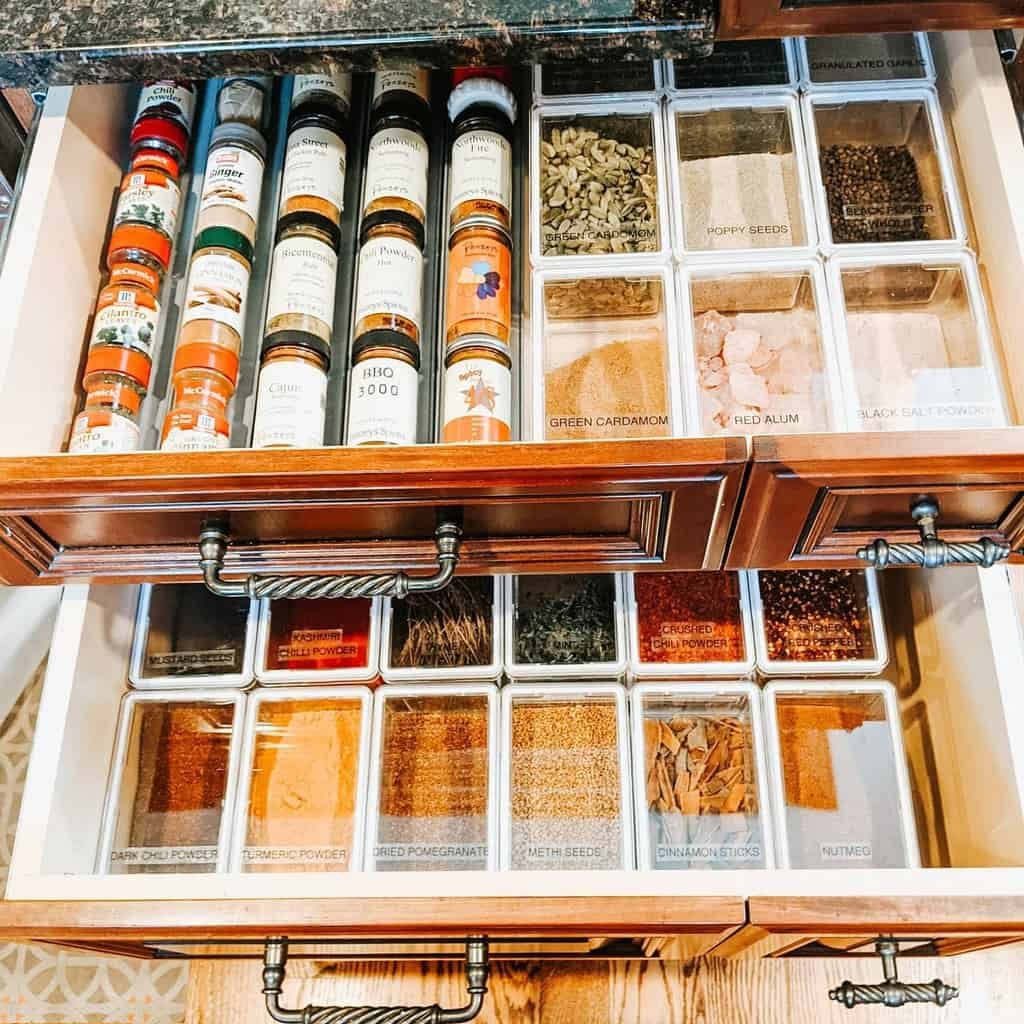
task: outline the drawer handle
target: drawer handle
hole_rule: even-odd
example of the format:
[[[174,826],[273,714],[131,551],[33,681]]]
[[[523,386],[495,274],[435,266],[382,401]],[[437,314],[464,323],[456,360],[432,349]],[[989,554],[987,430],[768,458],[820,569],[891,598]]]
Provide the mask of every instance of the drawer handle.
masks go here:
[[[217,596],[236,598],[268,598],[273,599],[387,597],[403,598],[412,593],[436,592],[443,589],[451,582],[459,561],[462,531],[456,516],[440,517],[435,532],[438,568],[431,576],[410,576],[401,570],[385,573],[354,575],[252,576],[236,581],[225,581],[222,576],[229,541],[226,529],[220,522],[204,522],[199,537],[200,562],[206,587]]]
[[[911,1003],[933,1003],[941,1007],[959,995],[959,990],[937,979],[929,983],[905,983],[898,980],[896,961],[899,946],[892,936],[878,939],[875,944],[876,951],[882,960],[884,981],[877,984],[863,984],[846,981],[836,988],[829,991],[829,999],[840,1003],[850,1010],[859,1005],[879,1004],[892,1008],[900,1007]]]
[[[883,569],[889,566],[920,566],[924,568],[936,568],[954,564],[964,564],[989,567],[1008,558],[1011,553],[1009,544],[986,537],[970,542],[947,542],[938,536],[936,525],[939,514],[939,504],[935,499],[921,498],[911,506],[911,515],[920,533],[920,543],[890,543],[880,537],[856,552],[857,558],[878,569]]]
[[[488,941],[481,936],[467,939],[464,963],[469,1001],[462,1007],[446,1009],[438,1005],[410,1007],[321,1007],[309,1005],[301,1009],[282,1008],[280,1002],[287,957],[287,938],[273,936],[264,945],[263,989],[268,1015],[279,1024],[464,1024],[474,1019],[480,1013],[487,990],[489,971]]]

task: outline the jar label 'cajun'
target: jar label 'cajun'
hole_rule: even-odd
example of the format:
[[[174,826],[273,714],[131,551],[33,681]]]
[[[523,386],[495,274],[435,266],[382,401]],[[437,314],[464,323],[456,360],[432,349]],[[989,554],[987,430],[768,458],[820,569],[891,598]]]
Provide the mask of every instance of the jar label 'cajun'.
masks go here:
[[[169,237],[174,237],[180,194],[178,187],[164,173],[156,171],[139,171],[129,175],[120,193],[114,219],[115,227],[127,222],[145,224],[158,230]]]
[[[476,130],[464,133],[454,140],[451,151],[451,184],[450,211],[454,214],[462,204],[482,201],[496,204],[506,211],[511,209],[512,179],[510,142],[498,133],[486,130]]]
[[[338,71],[327,74],[295,75],[293,93],[291,103],[292,107],[297,106],[316,93],[329,93],[341,99],[346,107],[350,105],[352,85],[352,77],[350,73]]]
[[[76,418],[69,447],[70,453],[90,453],[95,454],[133,451],[137,450],[141,434],[139,426],[129,418],[106,412],[83,412]]]
[[[418,342],[420,337],[422,297],[422,253],[413,242],[395,236],[370,238],[360,249],[355,311],[357,336],[370,330],[387,329],[397,330]]]
[[[237,146],[220,146],[211,153],[206,170],[200,207],[200,211],[216,206],[224,205],[242,210],[257,223],[264,166],[263,161],[255,154]]]
[[[135,349],[148,355],[152,354],[156,330],[160,312],[159,305],[155,300],[152,307],[140,304],[136,301],[138,293],[133,289],[124,289],[119,291],[114,302],[97,310],[93,322],[89,345],[117,345]]]
[[[399,359],[371,358],[360,362],[351,369],[347,439],[348,445],[381,444],[415,444],[417,439],[417,418],[418,372],[413,366]]]
[[[324,200],[341,211],[343,206],[347,151],[345,143],[337,133],[325,128],[307,127],[292,132],[288,137],[281,193],[281,205],[282,211],[288,201],[298,196],[311,196]]]
[[[364,210],[373,202],[386,198],[404,199],[415,205],[422,214],[426,207],[428,183],[428,148],[426,140],[418,132],[403,128],[388,128],[377,132],[371,137],[368,147],[363,203]]]
[[[506,441],[511,440],[511,370],[503,364],[486,358],[470,357],[459,361],[446,369],[443,392],[444,427],[443,442],[473,442]]]
[[[312,237],[298,237],[286,238],[275,246],[267,312],[267,333],[291,327],[286,318],[293,316],[309,317],[321,322],[322,326],[317,333],[329,344],[333,318],[338,256],[328,244]]]
[[[327,374],[321,369],[305,360],[273,360],[262,368],[259,376],[257,401],[254,419],[252,448],[282,447],[314,448],[323,446],[326,403]]]
[[[197,320],[214,320],[232,329],[241,337],[244,331],[245,307],[250,275],[243,263],[223,253],[202,251],[193,258],[190,269],[182,319],[183,324]]]
[[[136,114],[136,120],[145,112],[151,115],[160,114],[180,122],[188,131],[191,127],[195,104],[195,95],[193,89],[182,86],[173,80],[158,80],[146,83],[142,88]]]
[[[375,102],[386,92],[394,90],[401,90],[413,93],[429,103],[429,70],[421,67],[408,67],[383,70],[376,72],[374,79],[373,101]]]

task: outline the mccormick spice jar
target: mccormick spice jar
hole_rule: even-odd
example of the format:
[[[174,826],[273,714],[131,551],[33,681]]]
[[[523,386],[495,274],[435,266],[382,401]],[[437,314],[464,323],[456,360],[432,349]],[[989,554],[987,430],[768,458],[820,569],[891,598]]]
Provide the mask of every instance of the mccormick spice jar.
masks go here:
[[[143,119],[157,117],[173,121],[182,127],[186,133],[190,133],[196,104],[197,89],[193,82],[179,80],[166,79],[146,81],[142,88],[134,120],[134,125]]]
[[[133,159],[131,168],[123,177],[113,222],[112,247],[119,227],[130,225],[153,236],[146,248],[167,265],[175,232],[180,196],[180,191],[176,182],[177,164],[160,151],[140,150]],[[169,166],[174,168],[173,174],[168,171]]]
[[[188,131],[177,121],[161,116],[146,116],[136,118],[130,136],[131,149],[133,153],[143,150],[158,150],[170,156],[180,165],[184,164],[188,148]]]
[[[331,107],[339,117],[347,119],[351,107],[352,73],[335,70],[330,64],[326,64],[319,73],[295,76],[290,107],[293,112],[308,104],[323,107]]]
[[[86,394],[85,408],[74,420],[69,449],[72,453],[132,452],[137,449],[141,433],[139,419],[142,402],[146,394],[151,372],[151,361],[146,355],[132,348],[113,346],[102,346],[90,349],[82,381]]]
[[[466,335],[485,334],[504,343],[508,342],[511,329],[511,285],[512,245],[511,238],[500,223],[486,217],[467,218],[452,234],[449,243],[446,314],[446,340],[449,344]]]
[[[363,200],[363,216],[392,211],[408,214],[417,219],[421,224],[425,222],[428,185],[429,147],[420,125],[414,118],[401,114],[394,114],[378,120],[368,143]]]
[[[282,181],[279,216],[298,213],[317,214],[325,217],[340,226],[343,207],[347,151],[341,121],[330,107],[306,107],[291,116]]]
[[[213,132],[204,180],[197,221],[197,232],[216,226],[230,228],[242,234],[253,245],[255,241],[266,154],[266,144],[261,134],[249,125],[232,123],[219,125]]]
[[[443,442],[484,442],[507,441],[511,439],[512,380],[510,349],[489,336],[466,336],[447,348],[443,390]]]
[[[336,224],[324,217],[314,214],[291,214],[279,220],[277,241],[274,251],[267,309],[265,337],[286,331],[294,342],[302,343],[303,339],[313,339],[310,344],[330,346],[333,323],[335,291],[340,233]]]
[[[487,78],[474,77],[463,81],[450,94],[448,105],[449,116],[454,126],[450,161],[451,165],[449,211],[451,229],[473,217],[484,216],[492,218],[507,230],[511,230],[512,184],[512,128],[516,115],[516,102],[511,90],[500,82]]]
[[[111,273],[111,281],[114,281],[115,268],[131,265],[140,267],[154,275],[161,281],[169,265],[171,250],[170,241],[160,233],[130,224],[126,224],[112,232],[107,254],[107,266]]]
[[[228,447],[230,431],[226,413],[238,379],[239,363],[237,355],[219,346],[195,343],[177,346],[173,368],[174,403],[164,423],[161,449],[175,451],[208,450]]]
[[[99,294],[93,319],[89,345],[90,350],[99,346],[121,346],[134,349],[151,359],[160,313],[160,304],[155,292],[159,285],[159,277],[146,267],[139,266],[136,273],[134,264],[118,264],[114,267],[117,272]]]
[[[252,448],[315,448],[323,445],[330,350],[326,343],[316,348],[305,345],[264,344],[257,394],[252,443]]]
[[[210,227],[198,233],[190,266],[178,342],[179,346],[201,343],[223,347],[236,355],[240,352],[243,338],[247,295],[250,279],[253,248],[244,235],[230,228]]]
[[[375,130],[377,125],[382,119],[398,114],[414,120],[425,134],[430,130],[430,71],[426,68],[409,65],[375,72],[371,112],[371,131]]]
[[[352,358],[353,365],[350,375],[346,444],[355,446],[368,445],[411,445],[417,442],[418,397],[420,349],[403,335],[395,335],[389,344],[376,344],[373,337],[384,337],[388,332],[376,332],[354,343]]]
[[[270,79],[261,77],[239,77],[226,79],[220,91],[217,103],[218,121],[222,124],[232,123],[245,125],[259,132],[263,131],[265,125],[271,84]]]
[[[409,214],[393,211],[372,214],[364,219],[362,227],[355,301],[355,326],[354,335],[357,339],[381,331],[394,332],[419,345],[422,323],[423,244],[424,236],[422,223]]]

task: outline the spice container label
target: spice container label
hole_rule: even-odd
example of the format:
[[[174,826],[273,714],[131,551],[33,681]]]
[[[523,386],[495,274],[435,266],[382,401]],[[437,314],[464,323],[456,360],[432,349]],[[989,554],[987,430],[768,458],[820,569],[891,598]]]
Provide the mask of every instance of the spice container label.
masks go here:
[[[468,333],[487,333],[502,340],[509,338],[511,319],[511,248],[506,242],[490,234],[468,231],[449,248],[446,315],[448,342]]]
[[[179,187],[162,171],[136,171],[127,176],[119,197],[114,218],[114,227],[127,222],[147,224],[173,239],[176,225],[180,196]]]
[[[182,317],[182,325],[197,320],[213,320],[233,329],[240,337],[244,334],[245,307],[250,277],[249,270],[238,260],[222,253],[200,251],[194,256],[190,267]]]
[[[410,66],[410,67],[379,70],[374,75],[373,102],[386,92],[394,90],[400,90],[413,93],[429,103],[429,89],[430,85],[429,72],[427,68]]]
[[[363,201],[364,209],[375,201],[386,198],[404,199],[418,208],[422,218],[427,202],[429,152],[427,142],[419,132],[403,128],[389,128],[373,133],[369,142],[366,160],[366,175]]]
[[[541,91],[544,96],[600,95],[609,93],[650,92],[656,88],[655,67],[652,61],[606,62],[599,65],[581,65],[556,63],[543,65],[540,70]]]
[[[80,413],[75,419],[68,450],[72,453],[85,453],[96,454],[131,451],[137,450],[141,436],[141,431],[138,425],[130,419],[111,412],[100,411]]]
[[[304,127],[291,133],[288,138],[282,182],[280,206],[283,211],[289,200],[299,196],[312,196],[324,200],[341,212],[343,206],[347,151],[346,145],[338,134],[328,129],[315,127]]]
[[[275,246],[267,312],[268,332],[274,328],[274,320],[293,314],[310,316],[330,326],[333,319],[338,256],[329,244],[310,237],[293,237],[281,241]]]
[[[315,448],[323,445],[326,403],[327,375],[322,369],[306,361],[294,360],[276,360],[263,366],[259,375],[257,402],[254,419],[252,448],[281,447]]]
[[[97,310],[93,320],[89,345],[118,345],[135,349],[151,356],[160,314],[160,304],[151,295],[152,305],[138,302],[140,297],[139,290],[134,288],[124,288],[117,291],[113,302]]]
[[[183,413],[187,413],[187,418],[192,425],[174,425],[167,433],[161,445],[161,450],[170,451],[203,451],[229,448],[229,437],[218,429],[218,422],[215,417],[202,413],[194,413],[190,410],[178,410]]]
[[[451,176],[449,208],[453,214],[462,204],[482,201],[493,203],[507,212],[512,207],[512,154],[510,142],[497,132],[482,130],[474,130],[463,133],[456,138],[451,147]]]
[[[423,257],[417,244],[402,238],[377,236],[364,243],[359,252],[358,277],[355,303],[356,335],[378,329],[397,330],[418,342],[420,338],[422,293]]]
[[[341,99],[346,107],[350,106],[352,86],[352,77],[350,72],[335,72],[328,74],[295,75],[291,105],[294,108],[317,93],[329,93]]]
[[[443,389],[444,428],[442,441],[447,442],[492,442],[511,440],[512,390],[511,370],[501,362],[486,358],[472,357],[461,360],[446,368]]]
[[[371,599],[357,598],[353,599],[314,599],[280,600],[270,602],[261,626],[263,641],[262,664],[256,674],[265,681],[270,681],[269,673],[334,673],[351,675],[353,670],[376,670],[376,652],[376,610]]]
[[[351,370],[346,443],[350,445],[379,444],[404,445],[417,443],[417,410],[419,377],[416,368],[401,359],[371,358],[357,363]]]
[[[136,121],[144,111],[150,116],[157,115],[164,116],[177,121],[184,125],[187,132],[191,128],[195,105],[195,88],[179,85],[175,80],[157,80],[148,82],[142,88],[135,117]]]
[[[227,206],[243,211],[255,223],[259,223],[259,206],[264,168],[263,161],[255,154],[239,146],[219,146],[211,153],[206,170],[199,212],[217,206]]]

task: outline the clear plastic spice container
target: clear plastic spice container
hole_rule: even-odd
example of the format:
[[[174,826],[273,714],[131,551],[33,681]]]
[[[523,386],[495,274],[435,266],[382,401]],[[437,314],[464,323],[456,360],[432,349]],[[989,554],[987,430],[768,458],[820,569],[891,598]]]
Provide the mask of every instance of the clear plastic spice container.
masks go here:
[[[129,672],[132,685],[140,689],[154,689],[204,687],[245,687],[253,680],[253,653],[258,617],[258,603],[245,598],[224,598],[215,596],[201,584],[143,584],[140,590]]]
[[[230,228],[210,227],[198,233],[190,265],[178,339],[178,346],[199,343],[220,346],[239,356],[244,334],[246,303],[252,268],[253,247],[244,235]]]
[[[407,445],[417,443],[420,349],[401,334],[392,335],[388,344],[376,344],[376,333],[368,336],[369,344],[358,340],[353,346],[346,416],[345,444],[354,446],[367,445]]]
[[[538,100],[603,99],[610,95],[629,95],[655,93],[662,87],[661,61],[606,61],[592,64],[574,64],[557,62],[534,66],[534,95]]]
[[[446,341],[450,344],[467,335],[487,335],[507,345],[511,333],[512,239],[500,223],[491,218],[481,216],[464,219],[450,235],[448,246],[446,302],[445,308]]]
[[[447,347],[442,388],[442,424],[441,439],[443,443],[479,443],[508,441],[512,439],[512,401],[513,391],[511,350],[487,335],[467,335]]]
[[[430,102],[430,72],[428,68],[404,64],[375,72],[371,105],[371,132],[381,120],[394,115],[401,115],[414,120],[425,134],[429,132],[431,123]]]
[[[83,387],[86,393],[85,406],[73,423],[69,449],[71,453],[100,453],[133,451],[138,448],[141,432],[139,422],[141,406],[146,394],[151,372],[151,362],[148,355],[129,347],[101,345],[90,349],[83,377]]]
[[[352,76],[350,72],[337,70],[330,62],[326,62],[317,72],[294,76],[291,108],[292,112],[308,104],[331,107],[341,117],[347,119],[351,107]]]
[[[635,686],[630,695],[633,736],[633,773],[639,868],[645,870],[768,868],[775,866],[768,795],[769,775],[765,762],[760,692],[753,683],[646,683]]]
[[[165,118],[178,123],[188,134],[191,130],[196,103],[197,91],[196,84],[190,81],[173,79],[147,80],[142,87],[133,124],[145,119],[155,117]]]
[[[485,577],[456,577],[448,587],[436,594],[413,594],[403,600],[389,599],[383,607],[381,674],[386,683],[417,680],[495,680],[501,675],[503,617],[500,578]]]
[[[811,87],[844,87],[859,83],[879,84],[920,83],[934,80],[935,73],[926,33],[874,33],[876,34],[813,37],[797,40],[802,80]]]
[[[755,656],[746,574],[741,572],[697,571],[676,573],[631,573],[624,576],[630,644],[630,672],[638,678],[672,678],[684,676],[747,676],[753,671]]]
[[[237,77],[225,79],[217,98],[217,107],[218,121],[222,124],[228,123],[245,125],[262,133],[268,119],[272,80],[264,77]]]
[[[344,201],[347,149],[342,122],[333,108],[307,105],[290,116],[280,197],[279,216],[294,214],[313,214],[322,216],[340,226]]]
[[[839,570],[753,571],[748,574],[758,670],[766,676],[812,676],[871,675],[881,673],[888,660],[888,647],[875,570]]]
[[[966,229],[941,112],[932,89],[910,88],[811,94],[804,97],[804,121],[821,244],[839,246],[949,242],[965,245]]]
[[[831,260],[828,270],[837,345],[849,430],[872,431],[983,428],[1004,425],[1008,420],[986,303],[973,255],[962,253],[915,260],[886,256],[844,257]]]
[[[363,217],[396,212],[411,216],[423,225],[426,217],[429,161],[429,147],[420,123],[413,118],[402,114],[393,114],[377,120],[368,144],[363,195]]]
[[[674,293],[667,271],[659,265],[640,266],[625,273],[606,264],[580,277],[578,272],[558,271],[534,273],[532,388],[533,437],[546,440],[677,436],[682,430]]]
[[[227,870],[232,802],[237,778],[241,727],[245,696],[234,692],[168,690],[164,693],[130,693],[123,698],[97,862],[97,874],[185,874],[221,872]]]
[[[211,139],[196,225],[197,233],[212,227],[226,227],[241,233],[251,245],[255,243],[266,156],[266,142],[258,130],[244,123],[225,123],[215,128]]]
[[[247,701],[230,862],[231,872],[323,872],[361,870],[369,760],[372,696],[366,687],[344,686],[327,688],[282,688],[272,692],[256,689]]]
[[[808,181],[798,104],[795,96],[766,94],[675,101],[668,109],[670,165],[673,169],[673,224],[676,254],[753,250],[764,253],[809,249],[816,241],[813,206]]]
[[[159,276],[141,265],[136,273],[134,264],[118,264],[108,283],[99,293],[91,327],[89,345],[90,349],[100,346],[121,346],[134,349],[151,359],[160,317],[160,305],[156,292],[159,288]]]
[[[712,54],[706,57],[666,61],[667,73],[667,86],[670,92],[685,93],[714,90],[717,94],[738,89],[788,88],[796,85],[795,63],[793,58],[791,41],[786,39],[766,39],[762,40],[716,40]]]
[[[503,750],[501,808],[501,868],[516,870],[631,870],[634,866],[633,817],[631,807],[629,751],[625,690],[616,683],[537,685],[511,683],[502,689]]]
[[[825,277],[819,260],[809,260],[694,268],[680,273],[681,291],[690,308],[686,318],[692,326],[684,335],[684,378],[693,389],[690,400],[699,410],[704,435],[826,432],[844,428],[842,398]]]
[[[375,871],[483,871],[497,868],[498,691],[492,684],[471,684],[380,687],[375,697],[369,819],[367,830],[366,867]]]
[[[330,363],[330,348],[322,344],[316,347],[305,344],[294,345],[281,342],[283,334],[271,335],[271,346],[264,345],[258,383],[251,446],[255,448],[314,448],[323,446],[327,397],[327,376]]]
[[[764,694],[778,862],[781,868],[919,868],[917,838],[895,688],[889,682],[779,682],[769,684]]]
[[[361,228],[356,287],[353,337],[371,345],[375,335],[378,344],[387,344],[395,333],[419,346],[422,328],[423,276],[423,255],[424,233],[422,223],[412,215],[395,210],[377,212],[364,217]]]
[[[666,211],[668,200],[662,169],[664,165],[660,108],[651,102],[623,101],[585,106],[551,104],[533,109],[531,138],[531,234],[534,258],[575,257],[665,253],[670,243]]]
[[[510,679],[620,679],[626,667],[626,639],[623,610],[622,579],[619,574],[602,574],[509,576],[505,578],[505,670]]]
[[[356,598],[348,599],[303,599],[262,601],[256,651],[256,677],[266,685],[305,682],[369,681],[377,677],[379,660],[381,599]]]

